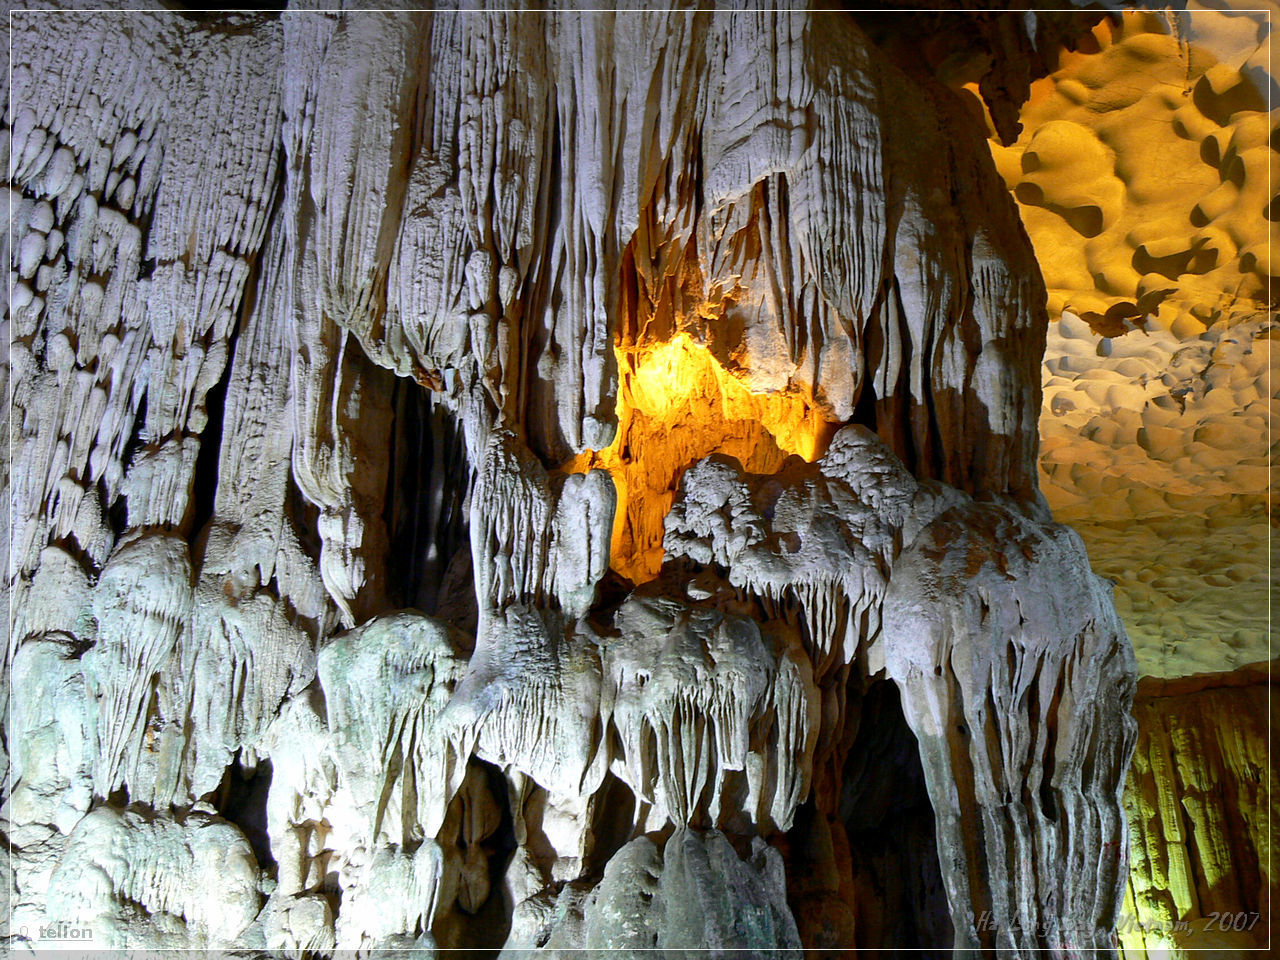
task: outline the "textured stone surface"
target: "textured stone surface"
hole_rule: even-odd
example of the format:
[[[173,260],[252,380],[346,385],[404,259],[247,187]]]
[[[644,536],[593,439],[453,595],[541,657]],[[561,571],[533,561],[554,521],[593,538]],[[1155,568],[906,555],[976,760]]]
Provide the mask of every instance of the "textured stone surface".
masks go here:
[[[259,868],[248,842],[234,825],[198,811],[174,818],[159,814],[124,812],[105,805],[91,812],[71,831],[67,846],[51,878],[46,901],[47,915],[72,928],[90,928],[97,949],[198,949],[232,946],[255,918],[261,904]]]
[[[1180,12],[1130,11],[1097,24],[1031,85],[1015,141],[991,141],[992,154],[1016,201],[1046,277],[1050,323],[1043,373],[1041,488],[1056,517],[1081,531],[1096,570],[1117,582],[1117,601],[1144,675],[1167,677],[1230,670],[1268,657],[1266,612],[1268,419],[1274,404],[1274,302],[1268,302],[1277,267],[1269,258],[1276,204],[1268,164],[1274,155],[1276,83],[1267,62],[1275,4],[1190,4]]]
[[[1172,945],[1185,951],[1264,949],[1274,925],[1277,896],[1276,882],[1268,866],[1273,849],[1269,825],[1277,821],[1279,789],[1267,748],[1276,728],[1270,710],[1274,671],[1268,663],[1241,670],[1165,682],[1147,680],[1140,683],[1134,710],[1140,732],[1126,792],[1131,868],[1120,938],[1126,958],[1155,956]]]
[[[15,16],[13,111],[6,128],[13,211],[11,561],[12,792],[2,808],[16,890],[4,931],[15,948],[46,918],[91,926],[108,946],[291,951],[655,947],[663,950],[875,945],[955,934],[959,947],[1110,946],[1123,859],[1091,859],[1124,836],[1119,793],[1132,741],[1133,659],[1109,598],[1074,535],[1049,521],[1035,473],[1045,292],[1026,237],[974,119],[945,85],[895,66],[848,16],[814,12],[314,12]],[[867,919],[919,891],[928,901],[900,926]],[[910,791],[910,817],[874,809],[895,783]],[[892,856],[867,833],[879,823],[908,839]],[[859,761],[873,749],[896,756],[880,769]]]
[[[1181,339],[1161,327],[1103,339],[1068,312],[1050,328],[1045,368],[1045,409],[1042,415],[1042,487],[1057,519],[1070,524],[1084,537],[1094,569],[1116,583],[1116,604],[1128,630],[1143,675],[1169,678],[1233,668],[1267,658],[1267,517],[1269,384],[1280,356],[1273,353],[1271,319],[1242,320]]]
[[[1132,652],[1110,600],[1110,586],[1090,572],[1080,538],[1066,527],[1033,521],[998,506],[972,505],[948,510],[932,522],[897,561],[883,609],[887,672],[902,688],[904,713],[919,741],[924,770],[938,823],[939,850],[958,949],[1105,951],[1110,947],[1124,876],[1124,820],[1118,804],[1135,735],[1135,722],[1115,706],[1131,701],[1135,672]]]
[[[1266,757],[1270,704],[1265,669],[1245,667],[1270,656],[1268,612],[1268,422],[1274,402],[1274,320],[1266,298],[1276,270],[1267,248],[1275,215],[1268,165],[1274,146],[1275,81],[1266,62],[1274,4],[1250,11],[1189,3],[1183,13],[1157,16],[1134,12],[1100,25],[1033,87],[1018,140],[991,147],[1046,271],[1051,319],[1043,373],[1041,487],[1056,516],[1081,532],[1095,570],[1114,581],[1116,605],[1134,645],[1141,680],[1134,711],[1139,736],[1126,790],[1130,873],[1118,928],[1125,957],[1194,956],[1201,950],[1240,952],[1268,945],[1274,884],[1268,875],[1270,799],[1275,787]]]
[[[716,831],[702,834],[677,829],[661,848],[645,836],[626,845],[611,861],[601,881],[583,906],[583,941],[589,950],[659,950],[677,953],[692,944],[714,951],[751,950],[769,957],[775,948],[796,950],[801,944],[794,921],[785,904],[785,884],[781,859],[775,851],[757,839],[749,857],[742,860],[724,835]]]
[[[1222,320],[1248,318],[1266,298],[1267,279],[1274,276],[1262,213],[1273,197],[1266,178],[1271,122],[1268,118],[1268,4],[1190,4],[1180,12],[1131,10],[1098,23],[1073,51],[1062,51],[1053,73],[1035,82],[1020,116],[1022,132],[1010,146],[993,145],[993,152],[1035,244],[1057,240],[1052,254],[1041,257],[1053,317],[1066,308],[1114,336],[1141,319],[1187,337]]]

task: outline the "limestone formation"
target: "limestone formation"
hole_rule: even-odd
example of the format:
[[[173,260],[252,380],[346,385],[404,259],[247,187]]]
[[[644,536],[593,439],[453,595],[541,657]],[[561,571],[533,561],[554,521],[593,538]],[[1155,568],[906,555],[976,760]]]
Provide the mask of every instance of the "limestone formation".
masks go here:
[[[1101,22],[1030,88],[1020,135],[991,146],[1045,270],[1051,319],[1043,370],[1041,487],[1056,516],[1080,531],[1096,570],[1116,583],[1116,608],[1124,620],[1143,676],[1134,713],[1140,733],[1124,801],[1130,825],[1130,876],[1118,932],[1125,957],[1198,955],[1199,950],[1241,951],[1265,946],[1273,926],[1264,864],[1270,853],[1265,735],[1270,712],[1263,659],[1270,656],[1268,607],[1268,420],[1274,400],[1274,262],[1268,250],[1276,209],[1267,165],[1275,147],[1275,79],[1266,62],[1275,10],[1190,3],[1183,10],[1151,14],[1135,11]],[[1064,201],[1070,191],[1087,198],[1089,211]],[[1079,189],[1082,166],[1094,180],[1092,190]]]
[[[1036,523],[1005,508],[977,504],[943,512],[919,535],[897,563],[884,606],[887,673],[902,687],[904,713],[917,737],[938,823],[939,845],[958,949],[991,945],[1016,953],[1043,948],[1093,952],[1110,948],[1119,906],[1117,888],[1125,879],[1122,847],[1126,826],[1118,805],[1136,728],[1129,716],[1114,716],[1114,703],[1131,699],[1135,663],[1104,582],[1088,569],[1080,538],[1065,527]]]
[[[1276,85],[1267,60],[1275,9],[1193,3],[1177,12],[1134,11],[1100,22],[1031,87],[1016,140],[990,145],[997,166],[1014,195],[1045,275],[1051,321],[1043,367],[1041,488],[1056,517],[1080,530],[1097,570],[1117,582],[1117,599],[1143,674],[1167,678],[1232,670],[1267,658],[1268,418],[1274,399],[1274,261],[1270,259],[1276,207],[1268,163],[1274,157]]]
[[[1266,949],[1268,931],[1275,928],[1276,883],[1267,866],[1271,845],[1267,824],[1276,822],[1277,777],[1268,757],[1268,734],[1274,735],[1274,721],[1267,711],[1273,677],[1269,664],[1265,666],[1166,681],[1145,678],[1139,685],[1134,712],[1139,724],[1139,736],[1124,803],[1132,827],[1129,838],[1132,868],[1125,894],[1126,922],[1120,932],[1126,955],[1147,956],[1167,949],[1240,951]]]
[[[70,927],[87,927],[93,931],[94,945],[99,948],[197,949],[232,946],[255,918],[261,904],[261,872],[247,840],[236,826],[204,812],[189,812],[172,817],[102,805],[85,816],[67,838],[65,850],[50,881],[46,899],[48,913]]]
[[[802,947],[1116,954],[1120,909],[1133,892],[1122,792],[1134,741],[1135,660],[1106,582],[1092,572],[1081,538],[1051,518],[1036,472],[1047,293],[1016,207],[964,96],[839,12],[716,9],[335,11],[296,6],[279,13],[14,11],[11,103],[2,139],[12,201],[8,309],[11,448],[7,759],[12,777],[1,812],[14,888],[0,934],[14,952],[43,948],[48,923],[71,925],[101,947],[303,956],[464,947],[490,951],[745,950],[757,955]]]

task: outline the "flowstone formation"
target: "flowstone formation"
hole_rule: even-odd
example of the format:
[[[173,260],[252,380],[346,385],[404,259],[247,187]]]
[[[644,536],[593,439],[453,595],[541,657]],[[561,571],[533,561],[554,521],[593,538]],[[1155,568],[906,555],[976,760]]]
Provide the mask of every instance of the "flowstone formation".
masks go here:
[[[1045,292],[1026,236],[974,120],[942,83],[894,64],[847,15],[687,9],[650,12],[16,13],[7,145],[13,207],[11,544],[9,791],[3,809],[14,895],[5,918],[10,949],[42,948],[49,923],[106,947],[223,949],[291,957],[397,948],[728,950],[916,946],[959,955],[1113,954],[1128,850],[1121,791],[1133,743],[1134,658],[1109,596],[1074,532],[1053,522],[1036,486]]]
[[[1180,949],[1195,957],[1198,950],[1250,951],[1265,945],[1280,912],[1276,880],[1269,868],[1270,826],[1280,815],[1280,780],[1268,759],[1268,740],[1274,737],[1275,722],[1268,712],[1274,674],[1269,665],[1167,681],[1144,678],[1139,682],[1134,709],[1140,733],[1124,801],[1130,822],[1130,874],[1124,913],[1133,919],[1120,930],[1125,956],[1151,956]]]

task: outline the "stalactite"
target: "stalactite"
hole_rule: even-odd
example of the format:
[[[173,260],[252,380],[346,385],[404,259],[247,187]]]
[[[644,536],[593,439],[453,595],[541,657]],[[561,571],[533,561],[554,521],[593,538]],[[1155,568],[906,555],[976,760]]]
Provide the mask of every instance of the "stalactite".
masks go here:
[[[939,845],[958,950],[1111,950],[1123,881],[1125,824],[1118,803],[1136,732],[1127,710],[1133,691],[1133,656],[1103,583],[1089,571],[1078,536],[1062,526],[1043,524],[1002,507],[976,505],[951,509],[934,520],[896,562],[884,609],[886,668],[902,691],[904,713],[919,741],[926,777],[938,822]]]
[[[484,619],[469,668],[443,720],[458,751],[464,756],[471,753],[501,767],[510,767],[537,781],[553,795],[566,800],[595,793],[605,769],[605,747],[598,737],[601,671],[598,651],[581,623],[566,623],[562,616],[517,603]]]
[[[461,639],[442,625],[408,614],[381,618],[356,631],[337,637],[318,653],[317,674],[325,694],[326,719],[340,786],[350,793],[352,809],[366,820],[357,834],[373,844],[382,833],[401,844],[436,835],[457,781],[453,767],[459,762],[434,726],[462,677]],[[379,702],[369,702],[375,692]]]
[[[667,818],[678,825],[745,818],[757,830],[788,829],[797,804],[806,796],[818,721],[811,667],[793,631],[780,624],[761,628],[750,619],[674,600],[632,598],[619,610],[616,620],[621,636],[608,642],[604,655],[606,712],[621,749],[613,759],[615,774],[632,788],[639,805],[654,808],[648,822],[659,827]]]
[[[104,799],[124,785],[133,793],[149,797],[170,770],[157,770],[155,763],[167,768],[177,758],[169,754],[153,758],[162,746],[154,742],[153,721],[162,724],[165,718],[157,698],[160,674],[168,672],[169,662],[187,625],[192,606],[192,574],[185,543],[172,537],[151,535],[128,542],[116,550],[94,589],[93,608],[98,624],[97,642],[80,658],[88,700],[95,760],[94,793]]]
[[[604,472],[593,470],[584,475],[551,478],[519,438],[505,430],[496,430],[489,436],[471,497],[470,537],[477,597],[482,610],[499,612],[509,603],[558,604],[564,611],[581,615],[592,603],[595,586],[607,570],[615,496]]]
[[[48,16],[16,11],[12,105],[4,130],[13,212],[10,381],[11,637],[13,791],[0,815],[14,845],[12,931],[52,913],[102,928],[106,947],[283,951],[295,955],[454,947],[790,949],[850,933],[854,880],[840,797],[869,683],[888,675],[919,742],[958,946],[1109,947],[1124,856],[1089,858],[1123,838],[1119,792],[1130,749],[1133,664],[1122,629],[1077,540],[1047,519],[1034,474],[1044,294],[1030,249],[977,126],[940,83],[893,63],[847,15],[821,11],[317,11],[295,7],[277,15],[164,11]]]

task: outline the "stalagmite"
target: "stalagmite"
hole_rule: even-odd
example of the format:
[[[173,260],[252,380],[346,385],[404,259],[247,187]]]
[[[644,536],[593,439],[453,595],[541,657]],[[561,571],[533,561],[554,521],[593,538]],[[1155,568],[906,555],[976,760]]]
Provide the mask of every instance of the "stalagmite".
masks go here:
[[[609,537],[614,511],[614,492],[603,472],[594,470],[583,475],[557,476],[554,482],[525,445],[509,431],[497,430],[490,435],[481,456],[471,500],[471,546],[478,600],[482,610],[499,610],[512,602],[546,604],[555,601],[565,611],[583,614],[593,601],[594,588],[607,569]]]
[[[368,944],[403,949],[421,949],[433,946],[430,930],[440,902],[439,890],[445,868],[441,849],[434,841],[428,840],[418,846],[412,855],[388,848],[381,849],[366,869],[364,882],[353,886],[350,899],[336,930],[336,945],[344,949],[360,949]]]
[[[517,603],[482,622],[474,654],[441,722],[463,757],[472,754],[498,766],[513,768],[535,780],[554,795],[569,800],[594,793],[603,770],[599,725],[601,671],[598,652],[589,634],[552,612]]]
[[[122,812],[103,806],[88,814],[76,827],[51,882],[48,897],[49,911],[68,927],[88,926],[99,949],[203,949],[230,946],[254,919],[260,906],[260,870],[248,843],[235,826],[207,813],[190,812],[175,820],[160,814]]]
[[[14,698],[12,737],[17,747],[10,761],[16,789],[9,799],[12,817],[29,829],[66,834],[89,808],[93,785],[88,763],[90,753],[84,726],[84,681],[79,669],[75,638],[67,634],[52,632],[25,644],[15,657],[12,678],[19,695]]]
[[[197,585],[191,635],[183,644],[181,671],[188,683],[190,738],[193,757],[188,756],[185,789],[196,798],[214,790],[239,750],[241,765],[251,766],[270,723],[288,696],[299,693],[315,676],[315,663],[308,635],[289,621],[283,602],[264,592],[238,597],[226,590],[226,580],[212,571],[206,561],[205,572],[214,574]]]

